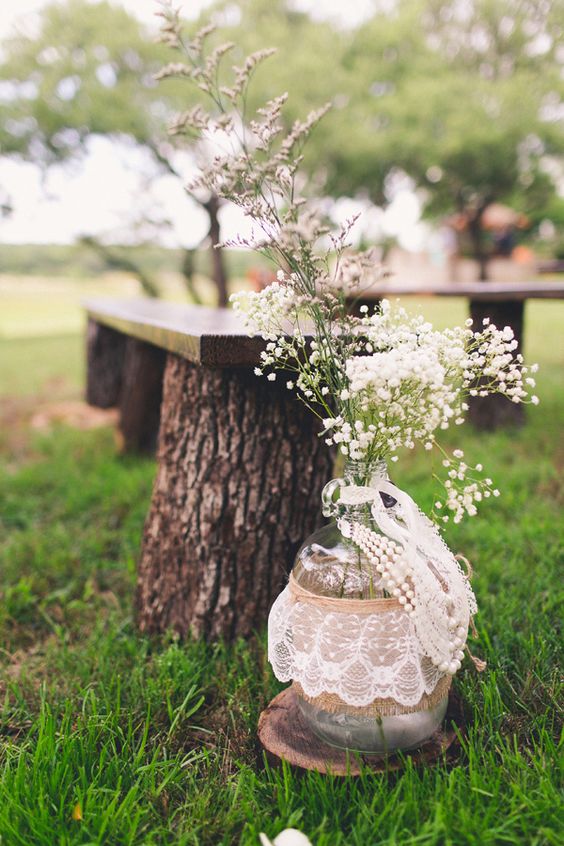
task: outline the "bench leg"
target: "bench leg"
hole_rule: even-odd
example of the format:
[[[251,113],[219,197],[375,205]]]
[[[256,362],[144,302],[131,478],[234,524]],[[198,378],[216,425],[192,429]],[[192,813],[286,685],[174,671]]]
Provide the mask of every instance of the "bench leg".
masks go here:
[[[323,485],[332,477],[333,454],[318,436],[315,419],[286,388],[283,377],[273,384],[245,369],[212,369],[195,366],[174,354],[167,355],[158,452],[158,467],[151,507],[145,526],[137,589],[137,618],[141,632],[158,633],[170,629],[182,636],[191,635],[231,640],[250,634],[265,623],[270,606],[281,589],[299,546],[311,531],[322,523],[320,496]]]
[[[122,386],[119,403],[120,417],[119,428],[122,452],[142,452],[155,453],[159,429],[164,369],[166,360],[166,352],[151,344],[129,337],[127,341],[123,370]]]
[[[120,398],[126,345],[126,336],[120,332],[89,319],[87,330],[87,357],[86,401],[91,405],[101,408],[109,408],[117,406]]]
[[[492,430],[509,425],[520,426],[525,422],[524,405],[513,403],[501,394],[487,397],[470,398],[469,420],[480,430]],[[474,330],[480,330],[484,318],[490,318],[491,322],[499,328],[509,325],[512,329],[519,345],[515,352],[521,352],[524,323],[524,301],[509,301],[491,302],[470,300],[470,315],[474,322]]]

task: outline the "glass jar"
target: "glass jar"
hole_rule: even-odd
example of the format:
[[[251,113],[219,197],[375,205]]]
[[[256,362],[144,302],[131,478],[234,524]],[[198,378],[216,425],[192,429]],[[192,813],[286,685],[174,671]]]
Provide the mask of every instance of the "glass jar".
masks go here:
[[[311,730],[323,740],[338,747],[374,754],[385,754],[417,747],[438,729],[446,714],[450,677],[439,673],[429,659],[418,654],[414,646],[413,623],[395,597],[388,595],[377,567],[352,540],[344,536],[335,520],[311,535],[299,550],[289,585],[292,605],[285,612],[291,629],[288,642],[299,657],[300,679],[293,679],[300,712]],[[377,490],[379,481],[389,481],[385,461],[370,466],[360,462],[348,462],[345,467],[343,479],[334,480],[325,487],[323,498],[325,515],[332,514],[349,523],[360,523],[375,532],[381,534],[372,516],[370,503],[344,505],[334,501],[335,493],[343,486],[366,486]],[[393,516],[397,507],[396,500],[387,493],[378,492],[387,513]]]
[[[359,547],[341,533],[337,521],[333,520],[327,525],[317,530],[307,538],[297,554],[293,570],[293,577],[302,587],[317,595],[342,598],[371,599],[384,596],[381,577]],[[380,461],[372,465],[357,461],[350,461],[345,464],[343,479],[334,479],[325,486],[322,496],[323,511],[326,516],[339,516],[350,522],[360,523],[377,532],[372,516],[369,503],[357,505],[343,506],[334,502],[334,495],[344,485],[368,486],[376,488],[379,480],[389,480],[386,462]],[[397,502],[384,493],[385,505],[393,509]]]

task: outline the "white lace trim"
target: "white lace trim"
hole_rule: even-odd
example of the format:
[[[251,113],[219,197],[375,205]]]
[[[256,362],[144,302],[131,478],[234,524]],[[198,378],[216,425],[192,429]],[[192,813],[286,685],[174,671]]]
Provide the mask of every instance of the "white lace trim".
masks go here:
[[[444,675],[426,656],[422,656],[412,619],[398,606],[366,615],[341,612],[294,600],[287,586],[274,603],[270,614],[268,628],[268,658],[279,681],[298,681],[308,696],[315,697],[323,693],[336,694],[349,705],[363,707],[380,698],[390,698],[404,706],[416,706],[424,694],[431,694]]]
[[[403,545],[406,559],[412,569],[411,580],[416,600],[414,609],[411,613],[421,654],[428,656],[437,665],[448,664],[453,674],[460,666],[460,657],[452,665],[456,654],[460,656],[466,642],[471,617],[477,612],[477,603],[468,578],[463,572],[459,563],[440,535],[436,527],[423,513],[406,493],[394,487],[387,481],[380,486],[396,498],[398,503],[393,517],[382,505],[381,500],[376,500],[372,508],[372,514],[380,530]]]

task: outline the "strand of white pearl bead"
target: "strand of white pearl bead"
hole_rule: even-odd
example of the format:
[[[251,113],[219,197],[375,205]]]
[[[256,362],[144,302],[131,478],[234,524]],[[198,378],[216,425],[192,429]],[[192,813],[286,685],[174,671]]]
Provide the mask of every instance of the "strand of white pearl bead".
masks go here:
[[[354,523],[352,527],[351,538],[367,556],[381,576],[386,590],[396,598],[410,616],[414,614],[416,599],[412,584],[408,580],[414,571],[402,559],[403,547],[387,537],[376,533],[361,524]],[[467,632],[465,628],[454,615],[454,609],[451,604],[447,623],[450,636],[448,657],[444,660],[431,659],[439,671],[454,675],[460,668],[464,655],[463,651]]]
[[[396,598],[408,614],[412,614],[416,603],[415,594],[409,579],[413,572],[403,558],[403,547],[387,537],[378,534],[360,524],[355,523],[352,527],[351,538],[367,556],[377,571],[381,574],[384,587],[390,595]]]
[[[453,675],[460,669],[464,655],[463,649],[465,645],[467,632],[466,629],[455,615],[452,603],[449,608],[449,616],[447,622],[448,629],[451,637],[449,641],[450,658],[437,664],[439,670]]]

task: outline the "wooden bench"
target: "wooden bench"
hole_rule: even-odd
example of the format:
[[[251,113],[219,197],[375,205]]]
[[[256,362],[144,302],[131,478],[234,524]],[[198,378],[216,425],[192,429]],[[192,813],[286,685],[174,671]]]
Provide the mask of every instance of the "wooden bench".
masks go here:
[[[282,373],[274,383],[254,375],[263,341],[249,338],[239,318],[231,311],[146,300],[88,301],[87,400],[97,407],[120,407],[120,434],[125,450],[152,450],[157,442],[158,470],[142,542],[137,591],[137,614],[141,630],[161,633],[170,628],[183,635],[231,638],[249,633],[264,622],[301,542],[320,522],[320,492],[332,473],[333,456],[319,437],[316,420],[286,388]],[[511,325],[519,341],[523,333],[523,303],[531,297],[564,298],[564,284],[501,285],[489,283],[426,287],[386,282],[363,297],[365,303],[403,295],[430,296],[464,296],[470,299],[471,313],[479,325],[486,315],[499,325]],[[474,401],[472,418],[485,428],[520,419],[521,408],[500,397]]]
[[[469,301],[469,312],[476,328],[482,327],[483,318],[488,318],[499,327],[510,325],[521,349],[524,337],[524,306],[528,299],[564,299],[564,282],[493,283],[487,282],[436,284],[396,283],[393,278],[378,283],[358,299],[357,305],[365,304],[371,307],[385,297],[392,300],[396,297],[409,296],[463,297]],[[469,416],[475,426],[481,429],[493,429],[510,424],[519,425],[524,421],[524,408],[509,401],[501,396],[494,395],[486,398],[475,398],[471,401]]]
[[[316,420],[286,387],[282,373],[274,383],[253,374],[263,341],[248,338],[240,319],[231,311],[145,300],[103,301],[87,301],[87,400],[95,406],[120,408],[120,429],[125,449],[150,448],[158,438],[158,469],[142,542],[137,585],[137,619],[143,632],[160,633],[170,629],[185,637],[188,633],[209,638],[247,636],[265,621],[272,602],[279,593],[299,545],[321,521],[320,493],[332,473],[333,456],[319,437]]]

